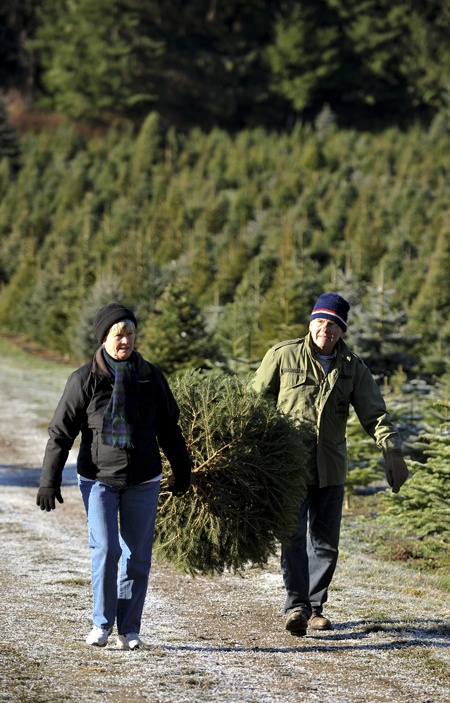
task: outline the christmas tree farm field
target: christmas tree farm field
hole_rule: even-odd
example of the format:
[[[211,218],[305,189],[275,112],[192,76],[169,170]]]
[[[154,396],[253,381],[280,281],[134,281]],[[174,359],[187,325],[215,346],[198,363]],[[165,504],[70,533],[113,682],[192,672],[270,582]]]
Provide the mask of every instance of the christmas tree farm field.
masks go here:
[[[227,376],[203,375],[198,372],[187,372],[170,382],[180,408],[180,423],[192,460],[192,485],[185,495],[173,498],[168,488],[171,472],[167,465],[161,490],[154,548],[155,556],[166,559],[174,566],[189,573],[216,574],[228,569],[237,571],[250,564],[263,565],[292,531],[297,512],[305,494],[302,471],[306,456],[301,432],[288,418],[277,411],[273,403],[258,395],[236,377]]]

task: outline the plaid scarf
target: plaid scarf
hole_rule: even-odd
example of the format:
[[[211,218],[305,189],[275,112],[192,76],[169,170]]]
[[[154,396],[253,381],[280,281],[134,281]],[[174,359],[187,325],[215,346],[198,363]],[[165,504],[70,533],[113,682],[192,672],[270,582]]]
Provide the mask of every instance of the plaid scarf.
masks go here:
[[[139,419],[138,404],[138,378],[134,363],[127,361],[117,362],[105,353],[106,361],[113,371],[115,378],[112,395],[103,415],[102,442],[109,446],[121,448],[133,448],[133,425]]]

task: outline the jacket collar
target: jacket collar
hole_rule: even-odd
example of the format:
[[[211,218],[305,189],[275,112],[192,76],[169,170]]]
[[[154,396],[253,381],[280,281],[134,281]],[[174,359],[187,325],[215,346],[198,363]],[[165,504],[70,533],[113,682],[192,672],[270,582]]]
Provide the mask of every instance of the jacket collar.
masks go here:
[[[336,354],[336,363],[340,361],[342,362],[351,360],[351,354],[350,350],[342,338],[340,338],[336,344],[335,348]],[[313,350],[314,350],[310,333],[309,332],[305,338],[307,346],[308,351],[313,358]]]
[[[102,352],[102,347],[100,347],[95,351],[92,363],[92,372],[97,375],[112,378],[112,375]],[[151,365],[142,357],[142,355],[134,349],[130,357],[130,361],[133,361],[136,367],[137,373],[139,378],[142,378],[152,373]]]

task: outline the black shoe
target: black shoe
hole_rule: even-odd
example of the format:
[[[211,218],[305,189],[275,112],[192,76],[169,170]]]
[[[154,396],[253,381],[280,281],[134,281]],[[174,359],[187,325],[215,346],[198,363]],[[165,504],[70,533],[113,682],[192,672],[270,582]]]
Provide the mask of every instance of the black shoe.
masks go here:
[[[306,634],[308,623],[308,618],[302,610],[297,610],[290,613],[287,618],[285,623],[285,627],[292,635],[299,636],[305,636]]]

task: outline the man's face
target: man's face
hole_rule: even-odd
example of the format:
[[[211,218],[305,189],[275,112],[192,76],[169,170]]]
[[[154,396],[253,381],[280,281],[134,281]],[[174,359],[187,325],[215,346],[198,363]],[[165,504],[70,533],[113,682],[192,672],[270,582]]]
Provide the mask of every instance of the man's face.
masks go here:
[[[311,320],[309,328],[311,334],[311,338],[314,345],[319,352],[325,355],[331,354],[337,342],[341,337],[343,333],[342,328],[336,323],[326,319],[319,319]]]

